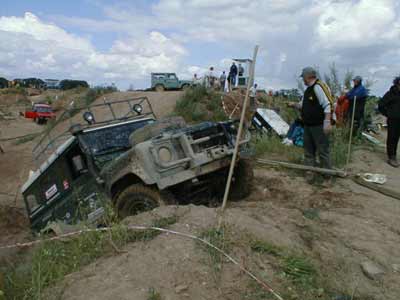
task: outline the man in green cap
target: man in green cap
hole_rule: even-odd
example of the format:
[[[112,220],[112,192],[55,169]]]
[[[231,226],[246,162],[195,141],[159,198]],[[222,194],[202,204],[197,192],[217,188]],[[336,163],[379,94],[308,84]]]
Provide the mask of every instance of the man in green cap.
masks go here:
[[[317,73],[315,69],[311,67],[307,67],[302,70],[301,76],[307,88],[304,93],[304,96],[301,102],[293,105],[300,109],[302,118],[304,125],[304,140],[305,164],[311,166],[317,166],[317,155],[318,155],[320,167],[330,169],[331,167],[330,159],[329,134],[332,129],[332,118],[333,108],[331,91],[327,85],[317,78]]]

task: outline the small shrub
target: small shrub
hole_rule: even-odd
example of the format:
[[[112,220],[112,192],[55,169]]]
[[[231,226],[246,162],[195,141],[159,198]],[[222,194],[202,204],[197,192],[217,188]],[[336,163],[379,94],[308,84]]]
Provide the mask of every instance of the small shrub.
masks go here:
[[[286,159],[292,162],[301,162],[303,158],[303,152],[304,152],[303,148],[298,147],[294,146],[288,146],[283,144],[281,138],[275,135],[263,135],[259,138],[252,141],[252,144],[255,150],[256,156],[268,156],[270,153],[274,156],[284,157]]]
[[[147,300],[160,300],[162,299],[161,294],[157,292],[154,288],[149,288]]]
[[[228,251],[230,246],[230,241],[226,237],[226,230],[227,229],[223,228],[219,230],[215,228],[211,228],[205,231],[199,236],[203,239],[206,240],[213,245],[220,249],[224,251]],[[213,248],[203,243],[199,243],[200,247],[207,253],[210,261],[210,264],[214,272],[214,276],[218,279],[220,274],[220,269],[221,271],[223,260],[223,256],[220,252]]]
[[[283,258],[282,265],[281,265],[286,276],[288,276],[294,283],[302,285],[310,286],[314,286],[315,277],[317,273],[312,263],[306,258],[302,256],[296,255],[289,255]]]
[[[331,135],[330,147],[331,157],[331,161],[333,166],[339,168],[343,167],[346,164],[348,152],[348,148],[349,130],[348,128],[338,128],[334,129]]]
[[[268,254],[276,257],[281,256],[283,250],[279,247],[275,245],[264,241],[259,240],[255,240],[251,242],[250,246],[252,251],[264,254]]]
[[[130,230],[125,226],[116,223],[109,232],[88,232],[77,236],[66,241],[61,240],[44,242],[34,250],[32,259],[28,262],[24,262],[17,265],[11,265],[6,273],[5,292],[6,297],[10,299],[42,299],[43,291],[49,286],[62,280],[66,275],[79,270],[84,266],[90,264],[96,259],[115,250],[114,246],[121,247],[131,242],[146,241],[153,239],[163,232],[152,230],[141,230],[143,231]],[[152,226],[165,228],[173,224],[177,221],[177,217],[168,217],[155,220]]]
[[[174,115],[182,116],[189,123],[205,121],[221,121],[227,119],[227,118],[222,108],[222,104],[221,95],[216,92],[208,90],[202,86],[198,86],[187,89],[181,99],[177,101],[174,111]]]

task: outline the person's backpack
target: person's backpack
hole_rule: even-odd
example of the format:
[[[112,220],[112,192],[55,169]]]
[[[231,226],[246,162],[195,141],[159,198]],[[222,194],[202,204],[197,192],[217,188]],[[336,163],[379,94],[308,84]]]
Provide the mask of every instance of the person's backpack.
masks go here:
[[[335,97],[333,96],[329,87],[326,83],[320,80],[317,80],[316,84],[317,84],[321,87],[329,101],[330,105],[331,115],[331,122],[333,126],[336,122],[334,118],[334,107]]]

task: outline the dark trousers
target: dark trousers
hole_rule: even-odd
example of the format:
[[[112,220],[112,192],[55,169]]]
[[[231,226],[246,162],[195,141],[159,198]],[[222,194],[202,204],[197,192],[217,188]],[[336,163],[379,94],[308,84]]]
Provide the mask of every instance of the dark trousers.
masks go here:
[[[319,159],[319,166],[325,168],[330,169],[331,167],[330,157],[329,142],[329,137],[324,133],[323,129],[323,125],[311,126],[304,125],[304,142],[305,160],[305,164],[311,166],[317,166],[317,154]]]
[[[387,135],[387,153],[389,158],[396,158],[397,150],[398,143],[400,138],[400,118],[396,118],[396,119],[392,118],[388,118],[387,121],[388,128]]]
[[[357,131],[362,131],[364,128],[364,122],[365,104],[365,100],[358,100],[356,101],[356,105],[353,113],[354,99],[349,100],[349,113],[348,120],[351,124],[353,114],[354,113],[354,130]]]

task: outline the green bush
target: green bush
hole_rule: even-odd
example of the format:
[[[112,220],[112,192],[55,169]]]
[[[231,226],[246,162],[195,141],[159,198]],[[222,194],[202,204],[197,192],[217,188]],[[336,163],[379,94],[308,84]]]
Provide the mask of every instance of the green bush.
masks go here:
[[[288,146],[283,144],[282,140],[279,136],[272,134],[265,135],[265,134],[258,138],[253,139],[252,144],[255,150],[256,155],[263,157],[269,157],[272,153],[272,156],[281,158],[281,157],[292,162],[298,163],[302,161],[303,157],[303,152],[304,152],[303,148],[298,147],[294,146]]]
[[[190,87],[192,88],[187,89],[181,99],[177,101],[174,111],[174,115],[182,116],[188,123],[192,123],[204,121],[221,121],[227,119],[227,117],[224,112],[222,108],[222,101],[221,96],[219,93],[209,90],[202,86]]]
[[[110,232],[101,232],[97,231],[85,233],[72,238],[66,241],[62,240],[50,241],[44,242],[34,249],[32,258],[28,261],[24,261],[18,264],[10,265],[6,273],[5,288],[4,292],[7,299],[43,299],[43,295],[46,288],[62,280],[66,275],[79,270],[84,266],[89,264],[98,258],[113,251],[114,247],[122,247],[128,243],[142,241],[148,241],[158,236],[162,232],[154,230],[146,230],[136,231],[119,224],[114,224]],[[167,228],[178,220],[176,217],[160,218],[153,222],[152,226],[156,227]]]

